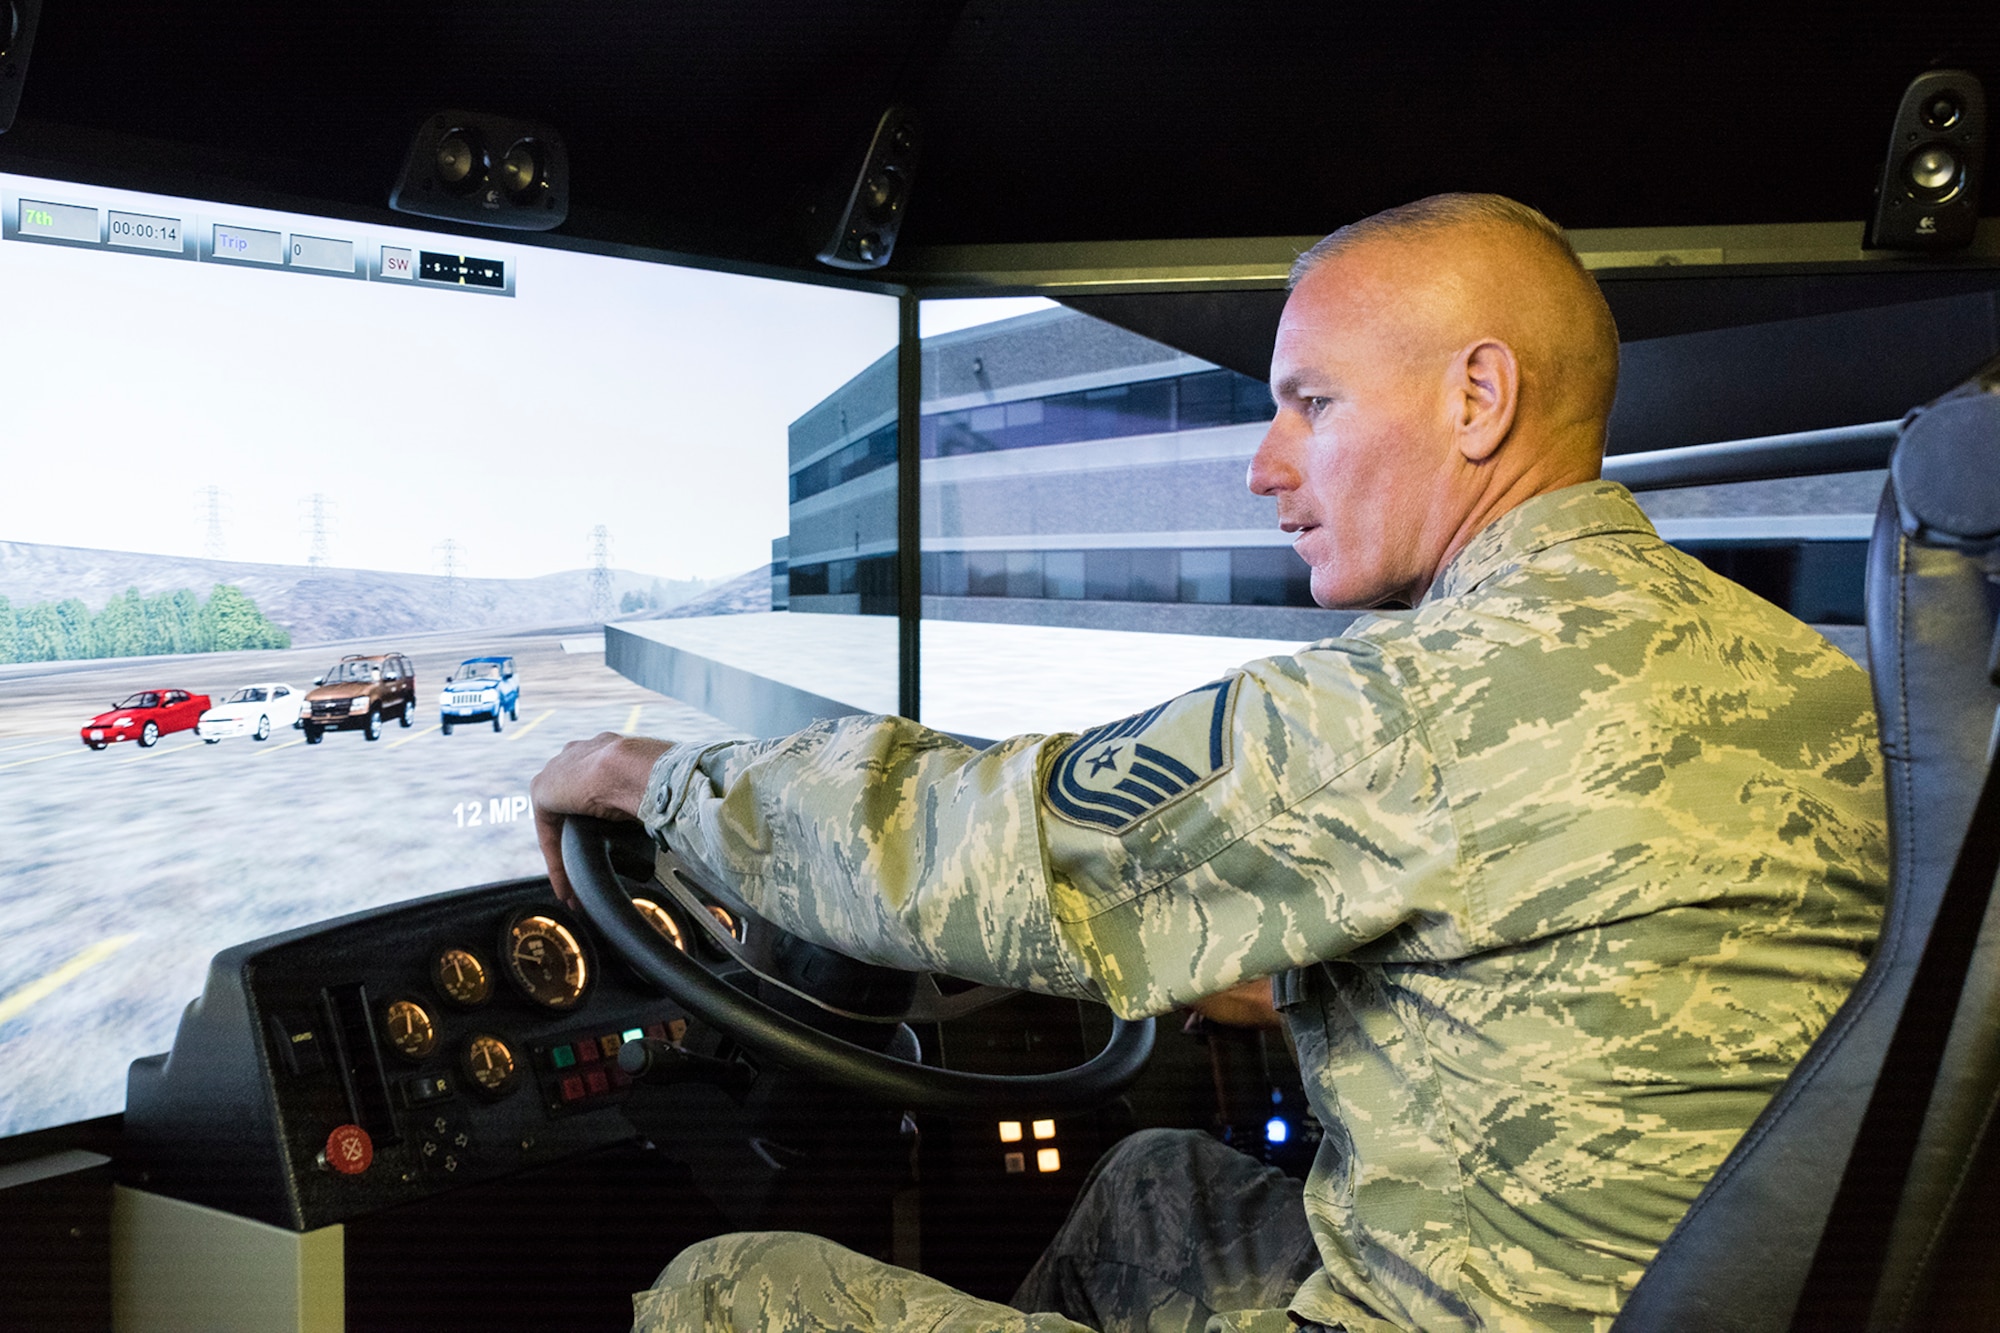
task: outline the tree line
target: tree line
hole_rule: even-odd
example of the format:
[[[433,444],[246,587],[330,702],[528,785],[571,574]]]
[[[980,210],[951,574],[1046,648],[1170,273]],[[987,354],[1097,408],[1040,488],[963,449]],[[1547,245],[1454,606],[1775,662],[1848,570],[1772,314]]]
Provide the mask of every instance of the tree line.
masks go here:
[[[190,588],[150,597],[141,596],[136,586],[113,598],[95,615],[79,598],[14,606],[6,596],[0,596],[0,662],[7,663],[284,648],[291,646],[291,634],[265,617],[251,598],[232,585],[216,584],[206,600]]]

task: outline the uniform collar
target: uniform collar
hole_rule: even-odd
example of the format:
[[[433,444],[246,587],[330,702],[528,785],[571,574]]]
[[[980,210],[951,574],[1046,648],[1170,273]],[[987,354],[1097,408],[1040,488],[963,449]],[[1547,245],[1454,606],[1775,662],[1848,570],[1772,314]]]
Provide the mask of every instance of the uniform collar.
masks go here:
[[[1452,560],[1433,583],[1423,602],[1467,594],[1488,578],[1526,556],[1575,539],[1614,533],[1633,533],[1655,536],[1655,530],[1624,485],[1599,479],[1538,495],[1509,510],[1474,537]]]

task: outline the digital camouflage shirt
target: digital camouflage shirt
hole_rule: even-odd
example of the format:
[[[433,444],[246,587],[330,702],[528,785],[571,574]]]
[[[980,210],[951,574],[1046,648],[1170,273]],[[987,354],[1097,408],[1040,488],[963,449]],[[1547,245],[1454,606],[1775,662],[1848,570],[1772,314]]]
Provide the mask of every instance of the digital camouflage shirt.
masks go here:
[[[1454,558],[1416,610],[1362,617],[1346,635],[1268,659],[1138,716],[1076,736],[1020,737],[981,752],[898,718],[842,718],[778,740],[673,749],[656,767],[643,812],[653,832],[795,933],[888,964],[1103,1000],[1122,1015],[1156,1014],[1248,978],[1272,975],[1324,1138],[1304,1199],[1325,1267],[1296,1293],[1297,1316],[1347,1330],[1604,1329],[1669,1230],[1847,994],[1876,931],[1887,874],[1881,770],[1866,674],[1806,626],[1663,543],[1623,487],[1600,481],[1537,497],[1501,517]]]

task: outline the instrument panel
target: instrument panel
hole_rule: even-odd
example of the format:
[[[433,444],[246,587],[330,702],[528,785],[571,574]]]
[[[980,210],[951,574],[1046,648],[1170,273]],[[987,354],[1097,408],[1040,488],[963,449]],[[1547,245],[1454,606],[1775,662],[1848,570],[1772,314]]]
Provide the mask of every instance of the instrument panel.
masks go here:
[[[686,1014],[616,960],[602,957],[587,924],[556,903],[543,879],[459,891],[370,911],[231,949],[215,957],[204,994],[184,1015],[171,1053],[135,1061],[127,1082],[127,1182],[292,1228],[308,1229],[631,1138],[634,1130],[619,1110],[632,1085],[616,1061],[621,1045],[646,1036],[678,1042],[689,1032]],[[682,944],[684,926],[656,906],[656,928]]]

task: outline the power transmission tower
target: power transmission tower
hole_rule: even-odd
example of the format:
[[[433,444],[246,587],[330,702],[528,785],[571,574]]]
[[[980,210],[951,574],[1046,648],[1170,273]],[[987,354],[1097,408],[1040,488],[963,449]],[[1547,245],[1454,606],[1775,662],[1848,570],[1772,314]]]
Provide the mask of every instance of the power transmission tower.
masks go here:
[[[609,532],[605,525],[599,524],[592,529],[591,536],[592,563],[589,582],[591,619],[602,621],[609,618],[612,608],[612,578],[609,564],[610,548]]]
[[[460,587],[459,573],[462,566],[464,550],[453,538],[448,537],[434,550],[438,555],[444,578],[444,588],[447,604],[447,615],[455,611],[455,600]]]
[[[334,503],[325,493],[314,492],[301,503],[306,512],[310,543],[308,564],[312,576],[316,577],[328,563],[328,540],[332,525],[331,513]]]
[[[223,521],[223,507],[224,493],[218,485],[212,484],[197,490],[196,494],[205,509],[206,529],[204,548],[205,557],[212,560],[219,560],[226,557],[226,546]]]

